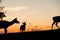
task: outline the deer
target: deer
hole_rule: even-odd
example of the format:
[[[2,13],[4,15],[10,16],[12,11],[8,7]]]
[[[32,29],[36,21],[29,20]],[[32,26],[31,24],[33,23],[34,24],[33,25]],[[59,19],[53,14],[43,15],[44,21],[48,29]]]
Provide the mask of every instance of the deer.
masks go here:
[[[4,20],[0,21],[0,29],[3,28],[4,28],[5,34],[7,33],[7,28],[15,23],[20,23],[17,19],[17,17],[11,21],[8,21]]]
[[[53,18],[52,29],[53,31],[53,25],[55,24],[59,30],[58,22],[59,24],[60,20],[60,16],[54,16]]]
[[[20,29],[22,32],[25,31],[26,26],[26,22],[24,22],[23,25],[20,26]]]

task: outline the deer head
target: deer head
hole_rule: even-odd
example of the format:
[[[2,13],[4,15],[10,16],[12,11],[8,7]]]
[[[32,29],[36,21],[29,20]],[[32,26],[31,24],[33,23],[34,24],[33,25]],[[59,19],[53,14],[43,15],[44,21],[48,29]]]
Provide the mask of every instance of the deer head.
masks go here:
[[[20,23],[17,19],[17,17],[12,21],[15,23]]]

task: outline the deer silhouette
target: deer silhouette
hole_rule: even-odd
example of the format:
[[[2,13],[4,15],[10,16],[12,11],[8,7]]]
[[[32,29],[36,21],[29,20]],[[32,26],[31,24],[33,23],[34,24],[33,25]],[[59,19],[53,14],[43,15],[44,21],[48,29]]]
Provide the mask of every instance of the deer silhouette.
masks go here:
[[[59,24],[60,20],[60,16],[56,16],[54,17],[53,18],[52,29],[53,31],[53,25],[55,24],[59,30],[58,22]]]
[[[7,28],[15,23],[19,23],[20,22],[16,19],[18,18],[16,18],[11,21],[10,22],[5,20],[0,21],[0,28],[4,28],[5,33],[7,33]]]
[[[26,22],[24,22],[23,25],[21,25],[20,29],[22,32],[25,31],[26,26]]]

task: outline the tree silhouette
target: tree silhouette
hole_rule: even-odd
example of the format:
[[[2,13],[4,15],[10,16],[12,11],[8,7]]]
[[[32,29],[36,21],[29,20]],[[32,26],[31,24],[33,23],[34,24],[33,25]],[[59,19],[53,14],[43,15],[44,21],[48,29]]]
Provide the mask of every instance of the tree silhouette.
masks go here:
[[[7,16],[3,13],[5,12],[0,12],[0,16],[1,20],[5,17]]]

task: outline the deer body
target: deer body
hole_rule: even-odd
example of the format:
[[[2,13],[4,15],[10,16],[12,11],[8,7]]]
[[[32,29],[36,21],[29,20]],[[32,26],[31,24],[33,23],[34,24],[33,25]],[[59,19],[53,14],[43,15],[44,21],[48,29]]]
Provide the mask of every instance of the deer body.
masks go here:
[[[5,33],[7,33],[7,28],[15,23],[20,23],[16,20],[18,19],[16,18],[10,22],[8,21],[3,21],[5,20],[0,21],[0,29],[3,28],[4,28]]]
[[[59,29],[58,23],[60,22],[60,16],[57,16],[53,17],[52,29],[53,29],[53,25],[55,24]]]
[[[0,28],[7,28],[13,24],[15,24],[7,21],[0,21]]]

